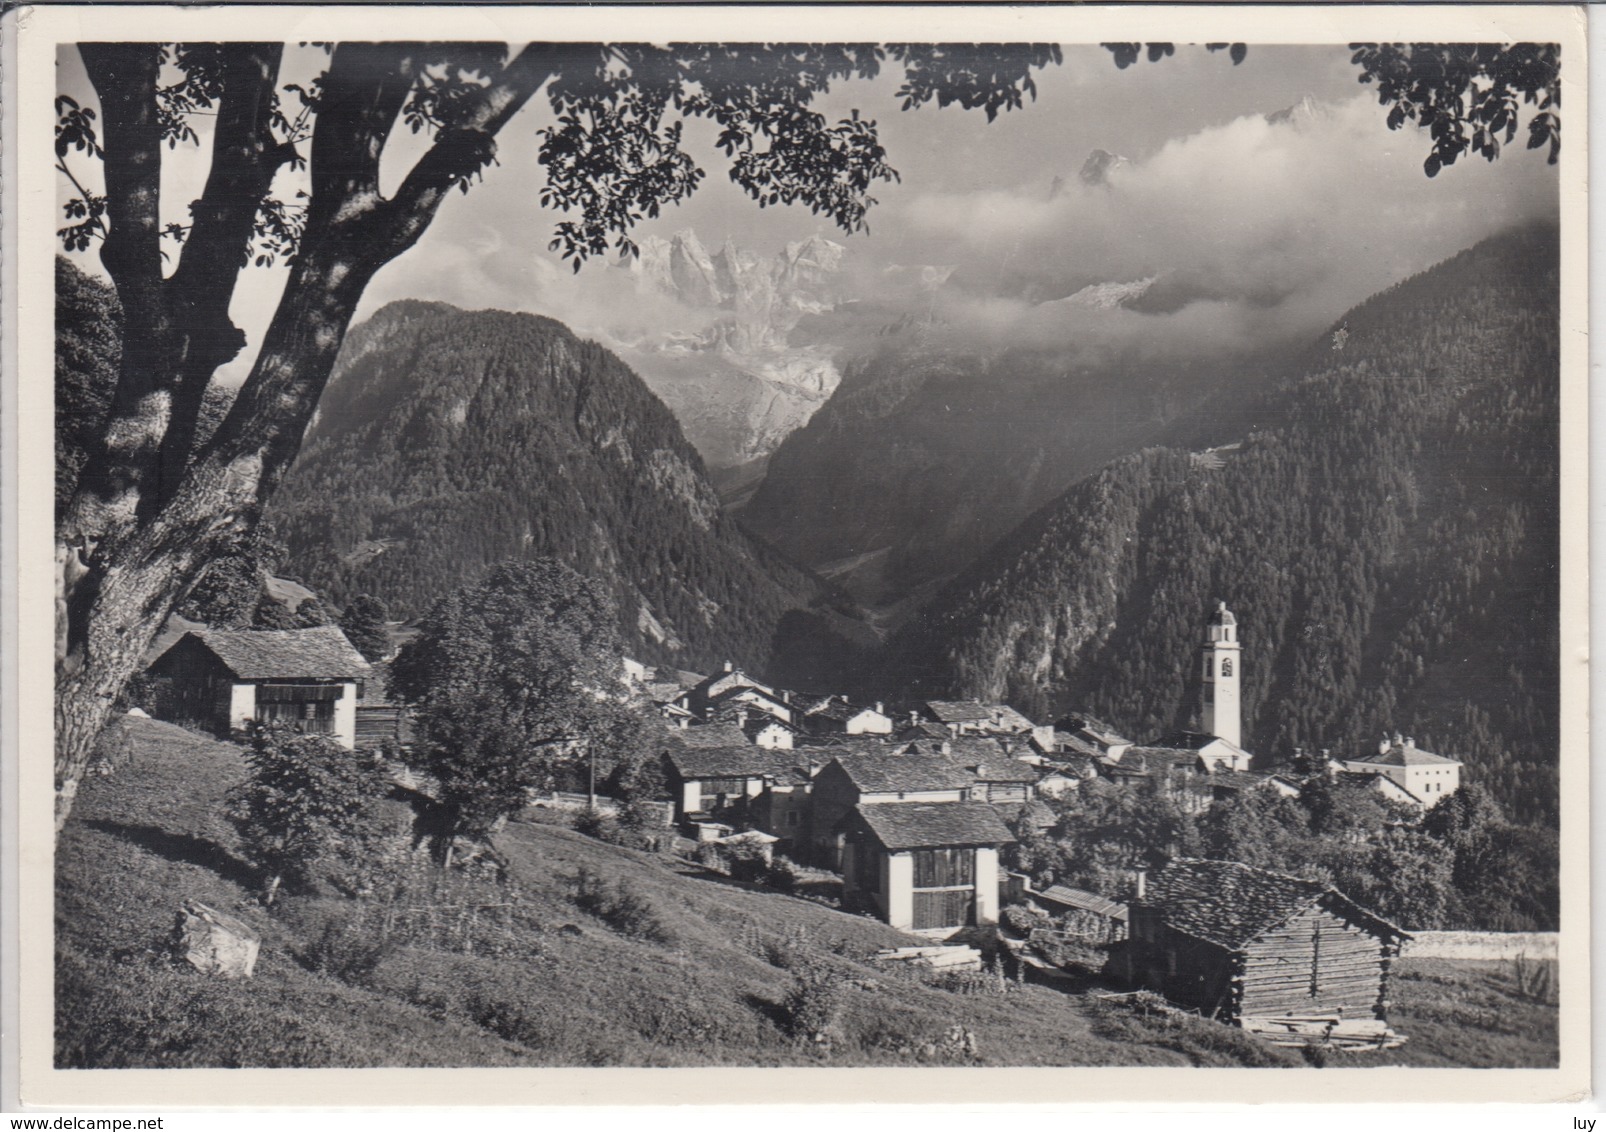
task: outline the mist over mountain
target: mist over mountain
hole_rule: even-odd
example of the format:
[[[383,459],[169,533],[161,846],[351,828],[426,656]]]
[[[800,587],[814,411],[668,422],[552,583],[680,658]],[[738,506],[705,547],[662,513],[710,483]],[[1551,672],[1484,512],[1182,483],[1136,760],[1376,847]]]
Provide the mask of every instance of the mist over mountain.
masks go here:
[[[1511,810],[1528,817],[1553,818],[1556,802],[1558,638],[1558,238],[1555,226],[1540,224],[1492,239],[1371,298],[1342,317],[1241,420],[1237,432],[1198,433],[1199,447],[1157,446],[1126,456],[1072,487],[1000,541],[898,633],[872,667],[902,692],[1003,699],[1046,717],[1068,706],[1085,708],[1142,738],[1194,722],[1199,692],[1196,653],[1204,613],[1222,599],[1237,613],[1244,649],[1245,744],[1265,758],[1287,757],[1294,746],[1355,751],[1396,729],[1466,760]]]
[[[495,311],[464,312],[441,303],[393,302],[350,333],[300,457],[275,498],[268,517],[291,548],[290,570],[340,605],[362,591],[381,597],[395,617],[418,616],[448,592],[504,559],[552,555],[614,588],[627,645],[640,656],[689,667],[716,664],[734,655],[761,669],[784,613],[808,606],[821,596],[817,583],[757,545],[724,516],[700,459],[670,412],[619,358],[548,318]]]

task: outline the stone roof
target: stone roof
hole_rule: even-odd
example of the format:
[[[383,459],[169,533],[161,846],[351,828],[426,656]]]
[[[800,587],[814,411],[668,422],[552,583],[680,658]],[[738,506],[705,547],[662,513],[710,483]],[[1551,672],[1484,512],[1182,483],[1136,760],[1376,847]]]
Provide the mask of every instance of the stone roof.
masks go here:
[[[993,783],[1017,782],[1026,783],[1036,783],[1041,776],[1039,769],[1032,765],[1013,758],[1006,757],[984,761],[971,767],[966,759],[967,768],[973,771],[978,781]]]
[[[833,760],[862,793],[888,793],[967,788],[975,784],[974,776],[953,760],[942,756],[907,754],[852,755],[843,753]]]
[[[669,750],[665,756],[682,779],[742,777],[790,777],[795,762],[790,753],[745,744],[738,746]]]
[[[1435,765],[1461,765],[1460,760],[1434,754],[1409,744],[1398,743],[1391,746],[1387,752],[1343,760],[1347,763],[1368,766],[1384,766],[1401,767]]]
[[[1105,917],[1124,921],[1128,919],[1128,909],[1126,905],[1087,891],[1060,885],[1055,885],[1034,894],[1034,897],[1071,908],[1085,910]]]
[[[669,728],[668,736],[672,744],[685,749],[726,747],[750,745],[748,738],[741,728],[733,723],[712,723],[682,728]]]
[[[923,721],[904,727],[896,733],[897,739],[905,741],[914,741],[926,739],[945,740],[949,737],[949,732],[938,724],[927,721]]]
[[[991,723],[1003,729],[1020,732],[1029,732],[1036,726],[1033,721],[1017,710],[1006,704],[988,705]]]
[[[205,629],[189,631],[185,636],[195,638],[218,658],[236,678],[243,680],[302,679],[353,679],[369,675],[370,667],[336,625],[303,629],[250,631]]]
[[[1156,772],[1168,769],[1203,772],[1200,753],[1195,750],[1166,746],[1136,746],[1126,749],[1118,763],[1124,769],[1138,769]]]
[[[932,716],[941,723],[988,722],[992,717],[988,709],[977,701],[944,701],[932,700],[926,702],[925,706]]]
[[[856,806],[843,821],[863,826],[885,849],[892,851],[949,846],[984,846],[1011,843],[1015,840],[1008,827],[991,805],[979,802],[940,802],[936,803],[903,803]]]
[[[1375,935],[1408,940],[1408,933],[1367,911],[1323,882],[1294,877],[1233,862],[1178,857],[1147,881],[1147,892],[1140,904],[1145,911],[1155,913],[1167,927],[1228,950],[1237,950],[1322,899],[1342,903],[1344,910]]]

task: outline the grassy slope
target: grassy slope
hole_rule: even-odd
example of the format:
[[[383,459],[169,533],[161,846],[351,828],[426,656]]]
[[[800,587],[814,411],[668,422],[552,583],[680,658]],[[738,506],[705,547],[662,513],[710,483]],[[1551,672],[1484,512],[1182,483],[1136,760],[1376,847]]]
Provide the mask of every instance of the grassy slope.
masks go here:
[[[332,897],[289,896],[271,916],[251,902],[252,877],[219,810],[222,793],[245,773],[237,749],[160,723],[125,719],[102,744],[113,772],[87,783],[58,848],[58,1060],[75,1066],[646,1065],[1244,1065],[1301,1063],[1288,1051],[1268,1051],[1232,1029],[1197,1020],[1159,1022],[1040,986],[962,995],[861,961],[870,949],[910,941],[886,926],[807,901],[734,883],[551,826],[514,824],[497,841],[511,863],[509,886],[491,897],[517,905],[502,954],[467,954],[448,944],[392,947],[372,970],[342,979],[307,968],[325,924],[378,923],[382,906]],[[1530,1064],[1554,1056],[1540,1012],[1486,1040],[1446,1005],[1442,984],[1404,980],[1399,996],[1411,1063]],[[242,983],[219,982],[174,965],[162,954],[177,904],[190,896],[251,920],[264,936],[255,979]],[[840,1001],[837,1038],[829,1053],[789,1036],[784,1003],[808,965],[830,968]],[[575,905],[573,879],[582,869],[611,883],[623,879],[658,919],[661,940],[626,935]],[[1471,964],[1436,964],[1421,977],[1464,979],[1466,1008],[1494,1018],[1499,980]],[[955,1025],[971,1031],[974,1053],[943,1040]],[[463,890],[430,898],[438,905],[487,897]],[[427,902],[417,888],[404,904]]]

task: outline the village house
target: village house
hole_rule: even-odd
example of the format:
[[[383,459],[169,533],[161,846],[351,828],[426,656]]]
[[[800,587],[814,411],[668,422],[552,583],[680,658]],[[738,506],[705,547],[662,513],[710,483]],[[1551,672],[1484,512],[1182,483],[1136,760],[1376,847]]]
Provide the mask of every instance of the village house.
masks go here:
[[[1060,799],[1079,790],[1083,782],[1097,777],[1097,770],[1093,760],[1086,758],[1069,758],[1059,762],[1042,764],[1039,768],[1040,774],[1034,790],[1039,796]]]
[[[240,730],[250,721],[288,725],[301,732],[328,735],[348,748],[355,748],[357,703],[371,668],[337,626],[300,629],[251,631],[200,629],[187,632],[152,663],[147,672],[157,683],[158,713],[176,722],[192,722],[225,731]]]
[[[1213,802],[1227,800],[1247,792],[1265,791],[1296,800],[1302,792],[1298,783],[1281,775],[1234,771],[1218,769],[1211,772],[1206,778]]]
[[[813,776],[810,824],[811,853],[817,862],[836,869],[840,863],[840,833],[838,826],[845,815],[855,807],[904,802],[946,802],[970,800],[975,783],[974,776],[948,757],[917,754],[846,754],[834,756]]]
[[[1380,773],[1354,772],[1335,769],[1331,777],[1335,783],[1374,792],[1387,801],[1406,806],[1419,810],[1423,808],[1423,802],[1392,779]]]
[[[1126,905],[1087,891],[1063,885],[1054,885],[1040,891],[1032,890],[1026,894],[1031,903],[1058,920],[1060,931],[1081,941],[1098,945],[1118,942],[1128,937],[1129,910]]]
[[[1117,965],[1132,983],[1155,990],[1174,1002],[1236,1024],[1256,1026],[1264,1019],[1321,1017],[1387,1020],[1389,968],[1410,936],[1326,884],[1224,861],[1178,858],[1147,880],[1130,906],[1130,940]]]
[[[840,695],[828,695],[815,701],[803,710],[799,723],[804,730],[815,735],[846,735],[851,736],[868,734],[890,736],[893,729],[893,719],[885,713],[883,703],[876,703],[873,708],[856,706]]]
[[[791,726],[795,722],[796,713],[789,700],[789,693],[751,686],[742,685],[723,689],[708,698],[700,713],[704,719],[714,720],[727,713],[744,709],[751,713],[756,712],[766,714]]]
[[[981,802],[949,801],[945,802],[907,802],[889,805],[856,805],[840,819],[845,906],[868,908],[893,927],[943,938],[966,926],[995,923],[998,916],[998,848],[1015,840],[993,807]]]
[[[976,701],[948,701],[932,700],[924,702],[909,722],[914,723],[922,719],[934,722],[948,731],[950,735],[983,734],[991,723],[991,714],[985,706]]]
[[[1385,737],[1380,743],[1377,754],[1342,761],[1344,769],[1353,773],[1381,775],[1403,788],[1423,805],[1430,806],[1459,789],[1462,764],[1459,760],[1431,753],[1416,746],[1414,740],[1396,733],[1391,740]]]
[[[735,746],[705,747],[672,746],[662,754],[667,787],[674,802],[676,820],[682,822],[715,821],[747,816],[756,798],[778,779],[790,780],[794,761],[789,752],[771,750],[743,743]]]
[[[685,690],[680,701],[685,708],[701,719],[708,718],[711,706],[729,693],[744,689],[753,693],[744,700],[757,706],[761,703],[784,710],[784,715],[779,711],[770,712],[790,722],[791,708],[784,701],[781,693],[774,687],[750,676],[727,660],[720,670],[704,678]]]

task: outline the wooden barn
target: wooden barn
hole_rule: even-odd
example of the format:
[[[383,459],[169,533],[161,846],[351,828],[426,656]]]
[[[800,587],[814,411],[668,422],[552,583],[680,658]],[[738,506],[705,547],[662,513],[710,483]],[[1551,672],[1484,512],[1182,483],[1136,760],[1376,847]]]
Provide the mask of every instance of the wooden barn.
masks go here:
[[[1130,936],[1124,964],[1132,982],[1155,990],[1174,1002],[1252,1029],[1266,1029],[1272,1020],[1321,1018],[1386,1021],[1389,968],[1410,936],[1327,885],[1232,862],[1178,858],[1147,880],[1143,895],[1130,905]]]
[[[201,723],[224,731],[242,728],[249,721],[287,724],[300,731],[330,735],[348,748],[355,746],[357,701],[371,668],[337,626],[270,631],[190,630],[154,661],[148,671],[161,689],[159,714],[168,719]]]
[[[985,802],[951,801],[930,803],[908,802],[856,806],[838,823],[843,837],[844,906],[867,908],[895,928],[944,937],[970,925],[995,923],[998,915],[998,848],[1015,840],[998,813]]]

